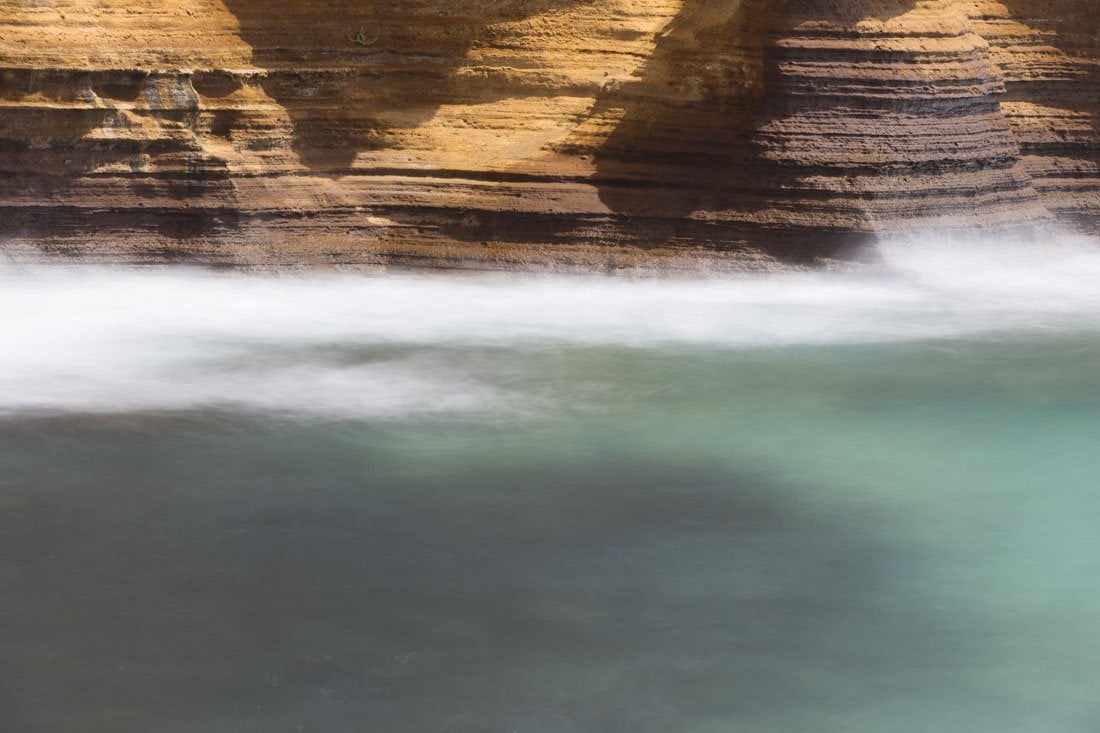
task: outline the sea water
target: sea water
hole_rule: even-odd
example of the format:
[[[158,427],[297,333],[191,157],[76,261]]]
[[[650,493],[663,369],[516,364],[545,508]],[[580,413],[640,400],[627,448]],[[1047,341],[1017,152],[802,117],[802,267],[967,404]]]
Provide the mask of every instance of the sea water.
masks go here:
[[[1027,247],[919,247],[889,252],[883,272],[685,279],[427,274],[248,275],[176,270],[41,269],[9,265],[0,276],[0,729],[6,733],[492,733],[942,733],[1096,733],[1100,718],[1100,250],[1052,243]]]

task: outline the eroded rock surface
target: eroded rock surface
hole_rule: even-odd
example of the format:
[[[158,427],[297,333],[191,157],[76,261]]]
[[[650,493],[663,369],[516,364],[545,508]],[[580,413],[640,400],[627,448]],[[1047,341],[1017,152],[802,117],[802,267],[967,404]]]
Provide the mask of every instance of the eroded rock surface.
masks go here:
[[[516,267],[532,265],[622,267],[655,261],[745,267],[846,262],[870,256],[867,244],[877,235],[934,228],[974,232],[1057,226],[1094,233],[1100,211],[1100,60],[1096,14],[1087,0],[851,0],[825,3],[808,0],[334,0],[23,0],[0,4],[0,245],[9,251],[74,253],[114,261],[184,258],[213,263],[373,264]]]

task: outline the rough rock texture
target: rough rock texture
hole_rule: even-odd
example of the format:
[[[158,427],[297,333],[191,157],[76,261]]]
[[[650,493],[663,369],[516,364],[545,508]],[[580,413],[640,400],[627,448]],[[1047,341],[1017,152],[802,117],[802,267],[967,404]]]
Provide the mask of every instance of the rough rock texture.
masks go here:
[[[874,236],[930,228],[977,232],[1057,225],[1094,233],[1100,213],[1100,52],[1095,7],[1087,0],[410,0],[6,0],[0,4],[0,242],[8,252],[77,253],[116,261],[179,258],[215,263],[391,263],[507,267],[535,265],[621,267],[656,261],[742,267],[831,263],[867,257]]]

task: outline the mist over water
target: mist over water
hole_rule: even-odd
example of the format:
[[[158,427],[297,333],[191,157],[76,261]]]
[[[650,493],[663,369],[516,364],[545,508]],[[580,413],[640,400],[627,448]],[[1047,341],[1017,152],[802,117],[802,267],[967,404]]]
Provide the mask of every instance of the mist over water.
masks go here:
[[[510,390],[508,375],[455,355],[460,350],[713,349],[725,351],[798,346],[831,346],[1100,331],[1100,250],[1083,246],[950,248],[915,247],[886,253],[890,268],[884,273],[848,275],[801,273],[761,277],[676,280],[593,277],[486,275],[325,275],[280,277],[171,270],[11,269],[0,276],[0,412],[238,408],[368,417],[416,412],[455,413],[535,408],[544,394]]]
[[[1100,249],[1057,241],[1047,246],[918,246],[889,250],[883,272],[686,279],[408,274],[272,276],[191,271],[8,267],[0,277],[0,730],[6,733],[576,732],[797,733],[1093,733],[1099,729],[1100,615]]]

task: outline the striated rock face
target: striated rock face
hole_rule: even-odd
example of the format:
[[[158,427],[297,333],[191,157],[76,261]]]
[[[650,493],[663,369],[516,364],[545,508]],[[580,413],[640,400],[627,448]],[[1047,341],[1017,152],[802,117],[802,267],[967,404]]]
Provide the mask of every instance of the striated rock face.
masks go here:
[[[1004,76],[1006,91],[1000,104],[1020,149],[1021,166],[1049,211],[1061,220],[1072,223],[1085,232],[1096,233],[1100,214],[1100,25],[1098,7],[1069,0],[1033,2],[1012,1],[975,3],[971,15],[976,29],[990,44],[990,55]]]
[[[218,0],[21,0],[0,4],[0,241],[8,251],[77,253],[117,261],[184,257],[211,263],[414,263],[463,266],[628,266],[656,260],[740,267],[831,263],[867,257],[874,237],[928,228],[986,232],[1054,225],[1094,233],[1100,213],[1100,55],[1096,14],[1087,0],[786,0]]]

